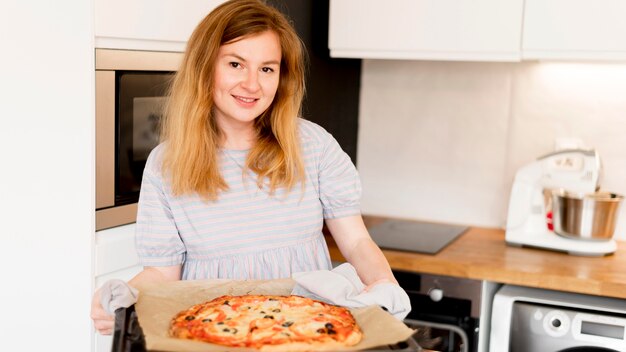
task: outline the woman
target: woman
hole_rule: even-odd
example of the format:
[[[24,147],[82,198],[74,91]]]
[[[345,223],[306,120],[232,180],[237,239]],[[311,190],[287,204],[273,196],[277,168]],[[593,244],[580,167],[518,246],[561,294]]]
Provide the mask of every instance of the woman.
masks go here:
[[[343,255],[355,268],[362,281],[369,286],[384,282],[396,282],[385,258],[366,230],[359,209],[360,183],[354,166],[333,137],[317,125],[298,118],[304,91],[304,49],[294,30],[281,13],[257,0],[233,0],[216,7],[196,28],[189,41],[182,65],[174,80],[162,132],[162,143],[152,151],[144,172],[137,221],[137,250],[144,269],[128,283],[133,286],[171,280],[218,278],[243,279],[270,279],[290,277],[295,272],[330,269],[331,263],[322,231],[324,220]],[[111,333],[113,318],[103,311],[95,293],[92,314],[96,328],[103,334]]]

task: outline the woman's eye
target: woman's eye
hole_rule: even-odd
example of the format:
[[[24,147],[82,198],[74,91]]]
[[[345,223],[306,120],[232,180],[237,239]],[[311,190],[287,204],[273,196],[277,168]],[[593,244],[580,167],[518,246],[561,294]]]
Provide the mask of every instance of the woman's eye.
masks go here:
[[[237,62],[230,62],[229,65],[234,68],[236,68],[240,67],[240,64]]]
[[[262,71],[266,73],[270,73],[274,72],[274,69],[273,69],[269,67],[264,67],[263,66]]]

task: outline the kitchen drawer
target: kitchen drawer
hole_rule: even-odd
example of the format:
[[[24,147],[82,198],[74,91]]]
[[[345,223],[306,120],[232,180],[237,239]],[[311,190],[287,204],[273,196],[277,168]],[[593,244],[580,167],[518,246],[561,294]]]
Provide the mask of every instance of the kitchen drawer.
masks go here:
[[[95,262],[94,275],[97,277],[107,274],[113,273],[121,270],[137,266],[139,262],[135,247],[135,224],[130,224],[96,232],[95,257]]]

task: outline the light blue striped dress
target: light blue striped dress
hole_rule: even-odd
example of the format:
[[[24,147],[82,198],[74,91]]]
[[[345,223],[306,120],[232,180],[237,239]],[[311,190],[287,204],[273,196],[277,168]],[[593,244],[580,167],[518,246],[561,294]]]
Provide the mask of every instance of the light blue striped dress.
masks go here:
[[[331,269],[329,253],[322,233],[323,219],[343,217],[360,214],[361,185],[357,172],[349,157],[330,134],[317,124],[299,119],[299,132],[305,164],[306,178],[304,192],[298,183],[289,193],[279,188],[272,197],[266,190],[256,187],[256,175],[251,172],[243,176],[242,170],[248,151],[221,150],[221,172],[230,188],[214,202],[206,202],[196,195],[173,196],[169,184],[160,169],[164,145],[157,146],[149,156],[144,172],[140,195],[136,231],[136,245],[141,264],[145,266],[163,266],[183,264],[182,278],[188,280],[214,278],[245,279],[269,279],[290,277],[292,273],[312,270]]]

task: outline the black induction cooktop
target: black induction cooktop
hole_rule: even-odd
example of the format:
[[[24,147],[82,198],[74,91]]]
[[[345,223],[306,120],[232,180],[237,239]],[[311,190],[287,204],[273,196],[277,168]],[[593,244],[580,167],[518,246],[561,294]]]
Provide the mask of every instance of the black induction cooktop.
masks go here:
[[[436,223],[393,219],[368,228],[372,238],[380,248],[429,254],[436,254],[446,246],[453,241],[467,230],[468,226],[455,225]]]

